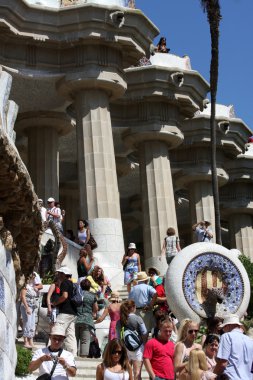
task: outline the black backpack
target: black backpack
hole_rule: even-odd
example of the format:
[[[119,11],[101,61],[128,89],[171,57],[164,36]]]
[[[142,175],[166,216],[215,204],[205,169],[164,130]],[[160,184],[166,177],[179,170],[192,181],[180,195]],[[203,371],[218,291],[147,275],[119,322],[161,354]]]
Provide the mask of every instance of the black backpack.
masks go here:
[[[73,283],[73,287],[72,296],[71,295],[70,300],[75,307],[77,307],[82,306],[83,302],[83,297],[82,297],[80,285],[76,283]]]

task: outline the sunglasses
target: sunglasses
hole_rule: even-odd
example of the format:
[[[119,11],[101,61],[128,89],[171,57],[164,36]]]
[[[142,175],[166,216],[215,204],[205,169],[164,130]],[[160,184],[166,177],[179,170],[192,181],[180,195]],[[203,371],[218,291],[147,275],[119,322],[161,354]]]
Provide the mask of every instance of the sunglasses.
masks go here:
[[[191,334],[196,333],[196,335],[199,331],[200,330],[196,330],[192,329],[193,330],[188,330],[188,333]]]
[[[112,355],[117,355],[115,354],[121,355],[122,353],[122,351],[120,350],[114,350],[116,351],[112,351]]]

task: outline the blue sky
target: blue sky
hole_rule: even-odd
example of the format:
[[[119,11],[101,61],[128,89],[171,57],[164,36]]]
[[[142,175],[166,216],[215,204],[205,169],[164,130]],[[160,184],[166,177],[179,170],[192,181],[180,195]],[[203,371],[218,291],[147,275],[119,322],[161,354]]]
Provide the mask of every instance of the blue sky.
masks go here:
[[[253,0],[220,0],[222,16],[223,17],[220,27],[220,49],[219,82],[217,98],[217,102],[223,104],[228,105],[233,104],[235,109],[236,116],[242,119],[248,126],[253,131],[253,24]],[[188,54],[191,60],[192,69],[199,71],[204,78],[209,81],[210,55],[210,34],[206,14],[204,14],[200,5],[200,0],[136,0],[136,7],[142,10],[145,14],[160,29],[160,35],[167,37],[167,46],[171,49],[171,53],[181,56]],[[157,37],[154,42],[157,42],[159,38]]]

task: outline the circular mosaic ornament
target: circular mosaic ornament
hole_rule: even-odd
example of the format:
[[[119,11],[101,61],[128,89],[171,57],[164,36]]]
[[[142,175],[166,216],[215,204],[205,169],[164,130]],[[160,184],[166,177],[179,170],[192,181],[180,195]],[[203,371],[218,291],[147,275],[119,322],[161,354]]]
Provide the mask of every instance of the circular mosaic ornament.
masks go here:
[[[216,244],[203,242],[205,243],[195,243],[185,248],[176,255],[169,267],[166,276],[166,292],[169,305],[179,320],[186,318],[190,318],[197,320],[210,316],[210,301],[210,295],[213,290],[221,294],[223,299],[216,306],[216,315],[221,316],[231,313],[235,313],[242,316],[246,310],[249,302],[250,294],[250,286],[247,274],[241,262],[237,257],[236,253]]]

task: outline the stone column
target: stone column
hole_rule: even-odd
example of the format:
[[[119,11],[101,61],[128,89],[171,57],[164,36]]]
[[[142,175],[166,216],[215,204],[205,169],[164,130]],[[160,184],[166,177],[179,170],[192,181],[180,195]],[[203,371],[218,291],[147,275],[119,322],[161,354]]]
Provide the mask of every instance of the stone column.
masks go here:
[[[89,222],[91,231],[98,245],[94,255],[105,271],[115,289],[121,287],[123,282],[123,274],[121,262],[124,252],[124,246],[117,179],[114,148],[109,104],[109,100],[122,97],[126,89],[126,84],[122,70],[122,55],[121,48],[107,45],[96,45],[89,40],[89,44],[81,46],[78,52],[78,69],[68,72],[64,78],[60,79],[56,86],[60,95],[71,100],[75,108],[76,124],[78,175],[78,181],[80,205],[80,212]]]
[[[108,96],[103,90],[91,90],[89,91],[83,91],[79,92],[75,102],[76,113],[77,133],[78,164],[79,180],[80,207],[84,214],[89,216],[89,219],[100,218],[111,218],[120,219],[119,196],[117,181],[115,160],[111,122],[109,110],[109,103]]]
[[[119,195],[116,170],[113,140],[109,107],[109,98],[107,93],[102,90],[84,90],[78,92],[75,99],[76,118],[77,128],[77,140],[78,162],[80,209],[81,213],[89,220],[90,228],[98,244],[98,247],[95,252],[96,258],[103,267],[107,275],[110,279],[114,287],[118,287],[122,286],[122,267],[121,262],[124,251],[124,244],[119,199]]]
[[[231,248],[235,248],[247,256],[252,260],[253,258],[253,249],[252,251],[253,243],[253,231],[252,229],[253,219],[252,215],[243,213],[242,214],[238,213],[234,213],[229,216],[229,232]]]
[[[46,203],[47,197],[53,197],[57,200],[59,200],[59,155],[58,144],[59,136],[66,134],[73,128],[69,117],[65,113],[46,111],[42,111],[40,112],[29,112],[19,115],[15,127],[19,131],[21,131],[28,136],[28,169],[38,197],[43,199]]]
[[[192,225],[202,220],[210,221],[213,234],[213,242],[215,242],[215,218],[213,198],[212,179],[211,175],[210,158],[211,152],[209,146],[204,147],[198,146],[194,146],[195,149],[189,148],[189,144],[181,146],[179,150],[173,152],[173,163],[177,162],[178,168],[180,168],[174,177],[177,189],[188,189],[189,195],[189,203],[190,213],[189,230],[192,234],[192,241],[196,243],[196,238],[195,234],[191,229]],[[226,159],[219,150],[218,152],[219,158],[217,162],[217,174],[220,187],[225,185],[228,180],[228,175],[222,166],[222,162]]]
[[[155,256],[159,256],[161,252],[161,247],[163,239],[166,235],[167,228],[171,226],[177,231],[177,221],[171,172],[168,148],[167,144],[159,141],[152,142],[143,142],[140,146],[140,170],[142,197],[143,227],[143,237],[145,249],[145,259],[146,261]]]
[[[214,236],[214,242],[215,240],[215,222],[214,207],[213,198],[212,183],[209,181],[197,181],[189,184],[189,189],[191,224],[204,220],[211,222],[211,226]]]
[[[221,209],[222,217],[228,221],[229,225],[229,230],[230,248],[235,248],[239,250],[253,261],[253,231],[252,227],[253,221],[253,194],[252,183],[253,177],[252,164],[252,160],[242,155],[229,165],[230,182],[223,188],[221,190],[221,203],[222,207]]]
[[[59,200],[59,165],[58,158],[59,160],[58,141],[58,134],[56,130],[49,127],[40,128],[31,128],[27,131],[28,139],[28,169],[38,197],[44,199],[45,202],[51,196],[58,200]]]
[[[68,229],[72,229],[75,236],[77,235],[77,219],[81,218],[85,218],[84,217],[81,213],[80,215],[79,202],[79,195],[78,186],[77,182],[73,182],[71,183],[67,183],[61,184],[60,189],[60,200],[61,208],[65,210],[66,216],[63,224],[65,232]]]
[[[184,137],[176,125],[163,125],[163,129],[157,124],[153,124],[134,127],[124,134],[124,140],[127,145],[138,149],[139,156],[142,204],[143,222],[143,239],[144,245],[145,267],[154,266],[158,267],[163,275],[167,269],[167,264],[164,256],[161,261],[161,249],[168,227],[172,227],[176,230],[176,234],[178,234],[177,222],[172,179],[169,155],[169,149],[173,149],[179,145]]]

